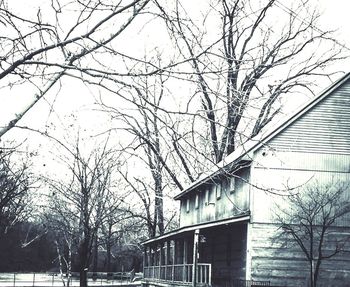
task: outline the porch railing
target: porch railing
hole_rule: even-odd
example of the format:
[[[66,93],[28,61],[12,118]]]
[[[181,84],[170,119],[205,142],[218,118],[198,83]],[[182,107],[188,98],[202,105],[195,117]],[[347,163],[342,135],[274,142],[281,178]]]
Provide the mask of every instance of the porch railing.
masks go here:
[[[144,267],[144,279],[158,280],[171,281],[176,282],[191,283],[193,280],[193,264],[178,264],[174,265],[170,265],[152,266]],[[201,285],[211,285],[211,264],[203,263],[198,263],[197,267],[196,282]]]

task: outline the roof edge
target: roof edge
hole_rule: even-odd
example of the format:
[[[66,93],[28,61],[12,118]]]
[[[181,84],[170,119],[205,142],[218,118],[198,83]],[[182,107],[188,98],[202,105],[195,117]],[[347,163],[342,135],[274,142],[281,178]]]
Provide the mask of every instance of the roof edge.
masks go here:
[[[273,126],[264,132],[260,133],[238,148],[231,154],[214,166],[214,168],[203,176],[191,184],[186,188],[178,194],[174,196],[174,199],[177,200],[194,189],[195,188],[204,183],[211,177],[217,176],[221,169],[225,168],[236,161],[252,152],[254,152],[259,148],[265,143],[278,134],[290,125],[305,113],[325,98],[331,94],[334,90],[338,88],[347,81],[350,77],[350,72],[348,72],[322,91],[316,96],[309,101],[297,108],[296,112],[288,116],[282,123],[278,123]]]
[[[206,182],[209,177],[214,178],[212,177],[218,176],[221,170],[228,167],[230,165],[236,164],[237,166],[240,162],[244,162],[251,161],[251,158],[247,159],[249,158],[244,157],[245,153],[244,153],[237,157],[236,161],[227,162],[226,165],[224,160],[214,166],[218,170],[213,170],[210,174],[206,174],[194,182],[184,190],[173,197],[173,199],[177,200],[179,199],[200,185]],[[222,165],[224,166],[219,166]]]
[[[250,219],[250,211],[243,213],[234,217],[227,218],[214,221],[200,223],[195,225],[184,226],[180,228],[170,231],[162,235],[149,239],[140,243],[144,245],[161,240],[184,233],[185,232],[193,231],[197,229],[203,229],[212,227],[217,226],[234,223],[241,222],[249,221]]]

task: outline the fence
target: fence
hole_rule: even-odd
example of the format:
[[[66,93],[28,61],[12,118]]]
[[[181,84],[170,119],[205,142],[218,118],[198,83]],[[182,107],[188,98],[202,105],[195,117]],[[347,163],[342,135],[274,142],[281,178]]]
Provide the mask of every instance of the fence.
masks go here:
[[[79,273],[72,272],[69,276],[66,274],[62,275],[59,273],[0,273],[0,287],[30,287],[37,286],[46,287],[53,286],[57,287],[60,286],[64,286],[63,281],[65,282],[65,287],[69,281],[69,286],[79,286]],[[100,273],[102,272],[95,273],[89,272],[87,273],[88,279],[88,286],[111,286],[115,285],[120,286],[131,285],[134,278],[134,273],[132,272]]]
[[[150,279],[170,281],[178,282],[191,283],[193,275],[193,264],[177,264],[173,265],[152,266],[144,267],[144,279]],[[211,285],[211,264],[198,263],[197,268],[197,278],[196,282],[200,284],[207,285]]]
[[[241,280],[237,279],[239,280],[234,280],[226,287],[250,287],[267,286],[271,286],[270,283],[270,281],[261,281],[245,280]]]

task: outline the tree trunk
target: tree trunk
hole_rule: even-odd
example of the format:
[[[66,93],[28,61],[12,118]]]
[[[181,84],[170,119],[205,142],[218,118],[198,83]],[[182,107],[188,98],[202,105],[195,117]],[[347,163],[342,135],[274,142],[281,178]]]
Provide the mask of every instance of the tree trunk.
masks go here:
[[[71,286],[70,285],[71,278],[72,264],[72,244],[70,240],[68,243],[69,248],[68,253],[68,263],[67,272],[68,276],[67,283],[67,287]]]
[[[112,229],[113,223],[109,221],[108,228],[108,234],[106,242],[107,264],[106,268],[108,273],[111,272],[111,258],[112,236]]]
[[[90,261],[89,258],[90,260],[89,252],[90,254],[91,250],[89,250],[89,243],[90,241],[88,237],[84,237],[82,241],[79,248],[79,257],[80,263],[79,267],[80,279],[80,287],[87,287],[87,274]]]
[[[87,270],[84,269],[86,268],[84,268],[80,270],[80,287],[87,287]]]
[[[97,232],[94,238],[94,242],[93,259],[93,268],[92,266],[93,277],[94,279],[97,278],[98,259],[98,237]]]
[[[163,198],[163,193],[161,189],[161,183],[158,183],[156,187],[157,190],[156,195],[156,203],[157,221],[156,223],[158,227],[159,232],[159,236],[160,235],[164,234],[164,217]]]
[[[107,261],[106,269],[109,274],[111,271],[111,245],[109,241],[108,241],[106,245]]]
[[[164,234],[164,215],[163,198],[163,194],[162,173],[162,165],[159,157],[157,157],[156,160],[156,170],[153,175],[154,179],[155,186],[156,204],[156,209],[157,217],[156,226],[158,226],[159,234],[160,235]],[[158,143],[157,147],[160,152],[160,148]]]

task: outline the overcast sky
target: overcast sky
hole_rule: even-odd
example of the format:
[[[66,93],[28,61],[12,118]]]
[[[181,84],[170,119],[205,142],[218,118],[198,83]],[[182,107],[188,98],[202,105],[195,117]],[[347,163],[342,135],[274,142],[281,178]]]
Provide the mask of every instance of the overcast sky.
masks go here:
[[[77,121],[81,124],[83,128],[90,127],[93,131],[93,127],[97,129],[109,118],[97,112],[91,111],[96,94],[96,90],[92,90],[88,87],[76,82],[72,80],[66,79],[58,94],[51,92],[48,101],[43,100],[31,111],[25,117],[20,123],[22,125],[39,126],[45,124],[49,117],[56,122],[57,128],[61,125],[66,127],[75,122],[71,115],[73,114],[77,117]],[[346,0],[313,0],[318,2],[323,15],[321,19],[321,29],[338,29],[336,36],[339,42],[350,48],[350,34],[349,21],[350,1]],[[28,95],[26,90],[17,89],[15,93],[8,93],[3,88],[0,95],[1,99],[0,112],[0,127],[10,121],[16,112],[20,111],[24,103],[28,102],[32,95]],[[350,61],[347,60],[337,65],[336,69],[345,71],[349,71]],[[150,37],[145,37],[142,44],[138,43],[138,49],[151,44],[146,41],[152,41]],[[14,137],[18,138],[18,131],[12,131],[5,137],[9,140]],[[22,4],[24,1],[26,5],[30,5],[31,1],[14,0],[18,5],[22,5],[24,9],[29,9]],[[200,1],[193,1],[192,9],[196,9],[199,5]],[[50,106],[54,102],[54,112],[49,114]],[[132,43],[132,38],[130,38],[131,43],[124,43],[134,48],[136,43]],[[37,0],[38,3],[48,3],[42,0]],[[331,83],[325,82],[323,89]],[[153,36],[159,34],[158,30]]]

